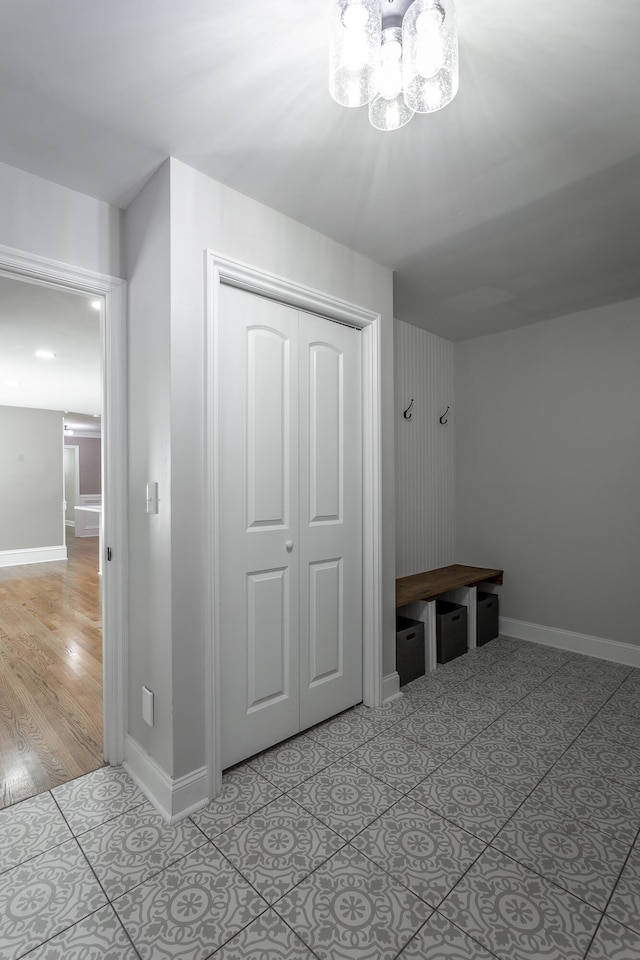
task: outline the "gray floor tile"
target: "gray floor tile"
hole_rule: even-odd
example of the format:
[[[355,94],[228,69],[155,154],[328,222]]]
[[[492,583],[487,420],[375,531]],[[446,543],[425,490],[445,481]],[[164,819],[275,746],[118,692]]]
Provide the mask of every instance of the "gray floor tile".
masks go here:
[[[375,736],[377,731],[371,720],[363,716],[361,712],[350,710],[331,720],[307,730],[303,735],[340,756],[350,751],[356,746],[365,742]]]
[[[247,764],[241,764],[223,774],[221,793],[206,807],[192,815],[191,819],[212,839],[282,794],[281,789],[277,788]]]
[[[494,840],[492,845],[598,909],[604,910],[629,851],[629,846],[574,819],[565,812],[561,813],[534,798],[524,803]]]
[[[503,960],[582,960],[600,918],[600,912],[495,850],[488,848],[471,868],[438,910],[469,935]]]
[[[106,903],[106,899],[74,838],[12,869],[0,877],[0,915],[2,922],[0,929],[0,956],[5,960],[11,960],[22,955],[95,911]]]
[[[494,960],[495,955],[466,935],[445,918],[436,912],[432,916],[405,948],[399,956],[398,960]]]
[[[215,954],[215,960],[315,960],[314,956],[306,946],[272,910],[268,910],[256,919]]]
[[[395,789],[364,772],[345,760],[340,760],[291,791],[290,796],[342,837],[349,840],[399,799],[400,795]]]
[[[357,851],[346,846],[275,905],[276,910],[321,960],[392,960],[431,914],[431,908]]]
[[[425,704],[438,702],[444,695],[458,688],[466,681],[466,677],[462,677],[451,674],[444,674],[438,669],[402,687],[403,696],[414,704]]]
[[[79,842],[108,896],[112,900],[154,875],[192,851],[208,842],[202,832],[188,819],[170,826],[148,801],[139,807],[79,836]]]
[[[360,705],[225,773],[220,797],[177,826],[167,828],[121,768],[105,768],[0,813],[0,956],[13,960],[27,952],[37,960],[246,960],[493,960],[640,960],[640,854],[626,855],[640,828],[640,745],[640,671],[502,637],[405,686],[397,700],[371,710]],[[110,907],[80,847],[89,858],[113,902]]]
[[[637,790],[611,780],[598,776],[592,771],[585,770],[582,764],[564,756],[553,768],[535,790],[536,798],[555,807],[559,811],[564,811],[578,820],[583,820],[590,826],[628,843],[632,843],[640,826],[640,796]]]
[[[607,911],[612,918],[631,928],[640,936],[640,843],[636,840],[636,845],[632,850],[615,890]]]
[[[487,735],[486,730],[458,753],[455,757],[461,762],[467,763],[484,771],[491,778],[523,790],[531,790],[537,785],[553,764],[558,751],[544,752],[537,748],[533,750],[530,745],[524,745],[516,739],[504,737],[500,739],[493,735]]]
[[[442,757],[444,759],[450,756],[485,728],[491,721],[487,716],[469,718],[459,714],[453,715],[446,705],[435,705],[418,710],[395,727],[393,731],[411,739]]]
[[[578,700],[566,698],[556,690],[550,690],[545,686],[536,688],[529,693],[516,706],[523,711],[529,712],[533,715],[541,715],[551,720],[562,722],[567,721],[574,723],[581,721],[584,727],[594,716],[599,707],[583,703]]]
[[[441,748],[429,749],[408,737],[397,735],[395,726],[392,731],[386,732],[359,747],[347,755],[344,759],[402,792],[408,791],[439,766],[447,756]]]
[[[567,746],[581,733],[585,726],[585,721],[567,716],[561,719],[556,717],[545,715],[541,712],[533,713],[519,702],[499,718],[488,728],[488,732],[494,731],[499,735],[515,738],[523,737],[536,739],[541,742],[550,742],[556,745]]]
[[[485,843],[412,800],[406,798],[401,800],[352,840],[352,845],[409,888],[418,896],[434,907],[443,899],[466,870],[485,848]]]
[[[571,699],[578,700],[595,708],[602,706],[615,690],[616,682],[608,680],[604,677],[599,680],[570,675],[567,667],[565,672],[556,672],[541,685],[546,689]]]
[[[566,757],[581,764],[586,771],[591,770],[597,775],[614,780],[632,787],[640,788],[640,746],[622,740],[615,743],[608,739],[599,738],[592,734],[586,734],[577,739],[567,752]]]
[[[632,668],[624,665],[615,663],[598,658],[576,655],[565,666],[562,671],[572,676],[579,676],[598,681],[602,678],[606,678],[607,682],[612,683],[616,682],[619,684],[632,674]]]
[[[248,766],[255,770],[277,787],[284,791],[296,786],[317,772],[335,762],[337,756],[319,743],[306,737],[298,737],[268,750],[248,761]]]
[[[469,690],[462,687],[448,693],[443,697],[439,705],[442,709],[447,710],[452,717],[459,717],[467,721],[478,720],[485,720],[486,726],[507,710],[510,703],[499,700],[488,698],[476,690]]]
[[[146,798],[122,767],[111,767],[107,766],[53,789],[52,794],[73,832],[77,835],[143,803]]]
[[[367,707],[362,704],[354,708],[354,713],[361,715],[366,720],[368,720],[377,731],[388,728],[415,711],[416,707],[414,703],[401,692],[399,696],[392,700],[378,707],[373,708]]]
[[[618,715],[605,707],[593,718],[583,731],[585,737],[590,736],[610,740],[615,743],[628,742],[640,745],[640,718],[635,719],[626,714]]]
[[[204,960],[266,909],[266,904],[232,866],[211,844],[207,844],[115,901],[113,905],[143,960],[178,958],[182,960]]]
[[[473,767],[456,756],[445,763],[410,792],[409,796],[486,842],[491,840],[526,797],[529,788],[521,789],[492,779],[484,774],[480,768]]]
[[[230,861],[269,903],[273,903],[286,893],[297,883],[344,845],[344,840],[287,796],[275,800],[217,838],[215,844]]]
[[[50,793],[45,793],[0,811],[0,874],[5,871],[71,838],[72,834]]]
[[[140,960],[112,907],[108,905],[56,936],[28,955],[29,960]]]
[[[640,956],[640,935],[605,916],[597,932],[592,945],[587,954],[585,960],[637,960]]]

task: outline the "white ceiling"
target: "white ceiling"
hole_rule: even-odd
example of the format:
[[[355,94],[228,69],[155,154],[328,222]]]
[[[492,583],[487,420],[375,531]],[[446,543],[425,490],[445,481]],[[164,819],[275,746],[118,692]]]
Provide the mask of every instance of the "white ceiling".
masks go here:
[[[4,0],[0,48],[0,160],[123,207],[168,154],[395,269],[395,315],[452,339],[466,338],[640,295],[640,272],[634,262],[640,223],[640,1],[457,0],[460,36],[461,85],[454,103],[436,115],[415,118],[401,131],[385,134],[369,127],[365,107],[355,111],[336,106],[327,93],[327,0],[107,0]]]
[[[101,395],[101,364],[100,311],[92,308],[92,298],[65,290],[19,280],[0,275],[0,405],[59,410],[71,415],[64,418],[80,433],[100,431]],[[55,354],[52,359],[38,358],[35,352],[42,350]]]

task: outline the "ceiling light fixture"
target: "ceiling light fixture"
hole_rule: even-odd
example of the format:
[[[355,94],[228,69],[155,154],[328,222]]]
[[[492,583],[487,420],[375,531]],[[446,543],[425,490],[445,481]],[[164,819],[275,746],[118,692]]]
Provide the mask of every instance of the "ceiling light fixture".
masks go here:
[[[459,87],[457,26],[453,0],[331,0],[330,49],[330,93],[336,102],[349,108],[369,104],[369,120],[379,130],[395,130],[406,124],[415,113],[431,113],[441,109],[451,102]]]
[[[54,359],[56,355],[55,353],[48,350],[42,349],[35,351],[35,356],[41,359]]]

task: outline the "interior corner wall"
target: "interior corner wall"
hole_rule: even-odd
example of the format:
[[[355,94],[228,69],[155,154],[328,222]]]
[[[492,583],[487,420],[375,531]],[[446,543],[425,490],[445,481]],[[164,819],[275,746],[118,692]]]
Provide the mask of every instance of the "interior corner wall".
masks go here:
[[[208,248],[218,253],[381,313],[383,512],[384,640],[384,673],[395,671],[393,371],[392,272],[275,211],[216,182],[177,160],[171,160],[171,303],[172,311],[171,356],[171,408],[173,514],[172,519],[173,568],[172,575],[172,606],[175,638],[173,671],[174,685],[175,775],[183,775],[205,763],[203,666],[204,662],[204,628],[202,599],[209,587],[202,580],[202,560],[205,548],[205,531],[203,527],[204,481],[203,445],[205,400],[204,359],[204,251]]]
[[[45,258],[115,277],[123,277],[121,257],[121,211],[114,206],[7,165],[0,163],[0,245]]]
[[[453,563],[455,549],[455,437],[456,409],[454,399],[454,344],[416,326],[396,320],[394,324],[396,488],[396,577],[405,576]],[[409,420],[402,415],[412,401]],[[449,406],[445,425],[439,420]]]
[[[28,408],[0,406],[0,435],[2,439],[0,450],[0,552],[59,547],[65,543],[63,504],[64,493],[63,472],[63,412]]]
[[[504,568],[504,584],[501,590],[501,617],[632,645],[640,645],[636,604],[640,512],[638,506],[640,483],[640,300],[633,300],[456,344],[456,385],[458,558],[468,563]]]
[[[171,454],[170,235],[169,167],[165,162],[126,210],[124,238],[128,285],[129,343],[129,548],[128,733],[139,746],[151,756],[170,777],[173,772],[173,738],[171,566]],[[142,686],[147,686],[154,694],[154,727],[148,726],[142,719]],[[158,482],[159,508],[157,515],[146,513],[146,482]]]

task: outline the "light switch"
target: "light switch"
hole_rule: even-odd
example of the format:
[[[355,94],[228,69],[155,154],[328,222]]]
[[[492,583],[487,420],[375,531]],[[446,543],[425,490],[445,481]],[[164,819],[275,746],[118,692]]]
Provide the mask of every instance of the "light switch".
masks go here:
[[[148,482],[146,486],[146,510],[148,514],[158,514],[158,482]]]
[[[153,727],[154,723],[154,695],[152,691],[145,686],[142,686],[142,715],[143,719],[149,726]]]

